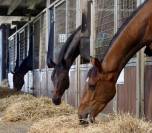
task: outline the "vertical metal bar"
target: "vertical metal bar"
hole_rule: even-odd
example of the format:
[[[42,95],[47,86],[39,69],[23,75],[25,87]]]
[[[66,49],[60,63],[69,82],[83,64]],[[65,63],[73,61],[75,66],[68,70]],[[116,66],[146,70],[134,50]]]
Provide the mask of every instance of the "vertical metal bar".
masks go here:
[[[40,78],[40,88],[39,92],[40,96],[39,94],[40,97],[42,95],[41,90],[42,92],[41,88],[42,90],[42,32],[43,34],[42,29],[42,20],[43,22],[42,17],[43,13],[40,17],[41,18],[37,21],[40,21],[40,26],[39,24],[40,32],[40,41],[39,46],[40,44],[39,49],[39,69],[38,67],[39,71],[38,71],[40,75],[39,74]]]
[[[70,0],[65,0],[66,4],[66,22],[65,29],[66,37],[68,37],[68,1]],[[65,92],[65,101],[67,104],[68,100],[68,94],[66,90]],[[70,71],[69,72],[70,74]]]
[[[80,100],[80,92],[81,94],[80,89],[80,56],[78,56],[78,58],[76,60],[76,72],[77,86],[77,106],[79,106]],[[81,0],[77,0],[76,3],[76,27],[78,27],[81,23],[81,3],[82,1]]]
[[[96,25],[95,21],[96,17],[95,16],[95,0],[93,0],[91,6],[91,28],[90,41],[90,55],[94,57],[95,55],[95,44],[96,32],[96,28],[94,27],[96,27],[95,23]]]
[[[2,78],[2,46],[3,42],[1,41],[3,41],[2,36],[2,29],[0,29],[0,60],[1,58],[0,65],[0,84],[1,86]]]
[[[138,52],[137,55],[137,59],[136,74],[136,116],[139,117],[144,114],[144,55],[143,50],[142,50]],[[144,1],[142,0],[137,0],[137,7]]]
[[[118,2],[119,4],[118,0],[114,0],[114,35],[116,33],[118,29],[119,15],[118,16],[119,7]],[[113,105],[113,111],[116,112],[117,112],[117,95],[118,97],[117,92],[117,84],[116,87],[116,94],[114,98]]]
[[[28,50],[29,52],[29,48],[30,46],[29,47],[30,43],[30,38],[29,40],[30,36],[30,25],[28,23],[27,28],[27,54],[29,57],[28,52],[29,54]],[[28,87],[27,85],[28,93],[30,93],[30,86],[29,88],[30,77],[29,79],[30,75],[28,71],[27,76],[27,83]]]
[[[53,48],[55,51],[56,45],[55,47],[56,41],[56,8],[54,4],[54,41],[53,45],[54,44]],[[53,60],[54,58],[54,50],[53,52]]]
[[[140,104],[141,108],[141,116],[140,114],[141,118],[143,116],[145,116],[144,109],[144,82],[145,84],[144,79],[145,81],[144,76],[144,72],[145,74],[144,70],[145,64],[144,52],[144,48],[142,48],[141,53],[141,82],[140,80],[141,86],[141,97],[140,101],[142,102],[140,102],[141,106]],[[146,0],[141,0],[141,5],[144,1]]]
[[[39,53],[39,68],[41,71],[42,67],[42,35],[43,37],[42,32],[43,34],[42,30],[42,26],[43,28],[42,23],[43,19],[42,21],[43,16],[42,18],[43,13],[40,17],[39,22],[40,20],[40,40]]]
[[[45,46],[45,50],[46,52],[45,52],[45,59],[47,62],[48,42],[49,42],[49,31],[50,31],[50,9],[49,8],[46,9],[46,26],[47,28],[46,28],[46,42],[45,45],[47,45]],[[45,65],[45,71],[46,71],[46,89],[47,89],[47,94],[48,94],[49,88],[48,88],[49,86],[48,86],[48,67]],[[50,3],[49,2],[47,3],[47,8],[49,6]],[[49,0],[47,0],[48,2]],[[46,63],[45,63],[46,64]]]
[[[141,104],[139,103],[140,97],[140,91],[139,93],[140,87],[140,52],[138,52],[136,56],[137,56],[136,59],[137,57],[136,66],[136,116],[139,117],[140,115],[140,111],[139,113],[140,108],[139,105]],[[140,0],[137,0],[137,8],[140,4]]]

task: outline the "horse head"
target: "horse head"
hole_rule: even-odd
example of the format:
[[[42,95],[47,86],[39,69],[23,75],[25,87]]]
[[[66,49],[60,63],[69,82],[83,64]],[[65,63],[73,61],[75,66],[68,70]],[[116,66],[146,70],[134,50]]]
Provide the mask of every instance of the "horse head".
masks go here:
[[[32,60],[33,62],[31,55],[30,55],[26,58],[25,58],[19,67],[16,66],[14,71],[13,74],[13,81],[14,89],[18,91],[20,91],[22,88],[24,84],[24,77],[26,73],[30,70],[32,70],[33,66],[32,68]]]
[[[16,68],[14,71],[15,72],[11,72],[13,75],[13,84],[14,88],[16,91],[20,91],[21,90],[23,85],[24,85],[24,78],[22,75],[21,77],[17,70]]]
[[[52,79],[53,85],[54,87],[52,100],[55,105],[57,105],[61,104],[61,99],[65,91],[65,90],[69,88],[69,71],[66,67],[66,65],[64,61],[60,62],[62,63],[57,64],[53,63],[53,60],[52,62],[53,64],[51,65],[54,65],[54,69],[51,76],[51,81]]]
[[[15,73],[13,75],[13,82],[14,88],[16,91],[20,91],[21,90],[23,85],[24,85],[24,76],[20,76],[20,75],[21,74]]]
[[[93,58],[92,57],[91,62],[93,66],[89,71],[87,77],[87,78],[84,89],[84,93],[81,99],[80,105],[78,110],[78,114],[80,122],[80,124],[87,124],[88,122],[88,117],[90,122],[94,122],[95,118],[98,114],[98,113],[102,111],[103,109],[112,98],[114,97],[115,93],[115,83],[111,80],[111,76],[104,75],[104,71],[103,73],[101,62],[97,59]]]

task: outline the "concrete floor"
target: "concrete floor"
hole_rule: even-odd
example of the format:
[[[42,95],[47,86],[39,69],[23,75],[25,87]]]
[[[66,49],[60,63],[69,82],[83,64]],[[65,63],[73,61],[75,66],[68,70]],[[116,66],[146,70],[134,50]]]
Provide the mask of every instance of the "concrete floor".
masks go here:
[[[0,133],[27,133],[29,129],[32,124],[32,122],[26,122],[28,121],[24,122],[4,122],[0,120]],[[0,113],[0,116],[2,116],[2,113]]]

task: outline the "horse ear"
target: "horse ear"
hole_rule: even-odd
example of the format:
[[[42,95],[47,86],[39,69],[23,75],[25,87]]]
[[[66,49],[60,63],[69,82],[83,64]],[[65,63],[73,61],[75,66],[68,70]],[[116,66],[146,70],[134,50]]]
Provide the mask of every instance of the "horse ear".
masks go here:
[[[9,73],[14,74],[16,73],[12,71]]]
[[[51,58],[49,62],[47,62],[47,64],[48,68],[52,68],[53,66],[53,69],[56,65],[56,62],[55,64]]]
[[[81,31],[82,33],[86,31],[87,27],[87,18],[85,13],[83,11],[82,16],[82,20]]]
[[[90,56],[90,62],[92,65],[97,67],[99,71],[100,73],[102,69],[101,67],[101,63],[97,58],[93,57]]]

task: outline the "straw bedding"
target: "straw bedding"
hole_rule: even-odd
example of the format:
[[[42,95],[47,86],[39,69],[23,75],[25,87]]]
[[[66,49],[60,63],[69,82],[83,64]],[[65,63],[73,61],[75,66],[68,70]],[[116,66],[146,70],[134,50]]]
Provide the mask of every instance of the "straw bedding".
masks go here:
[[[105,119],[101,118],[97,120],[95,124],[90,124],[86,127],[79,125],[79,123],[76,111],[70,106],[66,104],[63,102],[60,106],[56,106],[52,104],[51,99],[43,97],[39,98],[37,98],[31,95],[23,94],[16,94],[18,95],[13,95],[5,98],[1,98],[0,101],[0,111],[3,111],[3,115],[1,120],[15,122],[21,120],[28,120],[37,121],[30,128],[28,133],[152,133],[152,123],[148,122],[146,122],[143,120],[138,119],[128,114],[120,114],[110,115]]]
[[[35,97],[31,95],[27,94],[22,94],[18,95],[20,94],[16,94],[14,95],[0,99],[0,110],[1,112],[6,110],[7,107],[11,106],[11,105],[16,103],[30,100],[35,99]]]
[[[43,118],[47,118],[55,116],[65,115],[65,116],[69,114],[74,113],[75,111],[72,107],[66,104],[62,103],[61,106],[56,106],[52,104],[51,99],[43,97],[39,98],[33,98],[26,100],[21,100],[15,103],[14,103],[7,107],[2,118],[2,120],[7,121],[11,121],[13,122],[21,120],[33,120],[31,121],[38,120]]]
[[[16,92],[15,90],[11,89],[10,89],[7,87],[0,87],[0,99],[3,98],[8,97],[15,94],[21,94],[23,92]]]
[[[149,122],[145,122],[144,120],[140,120],[128,114],[124,114],[122,115],[112,115],[108,117],[106,121],[101,118],[95,124],[91,124],[88,126],[87,127],[81,126],[78,123],[77,115],[73,115],[56,117],[42,120],[34,124],[33,125],[30,129],[28,133],[69,133],[152,133],[152,124]]]

